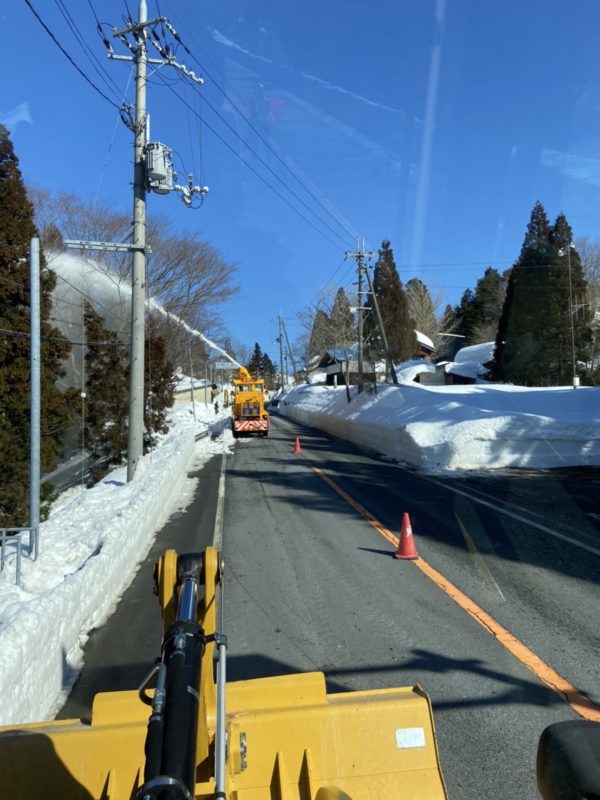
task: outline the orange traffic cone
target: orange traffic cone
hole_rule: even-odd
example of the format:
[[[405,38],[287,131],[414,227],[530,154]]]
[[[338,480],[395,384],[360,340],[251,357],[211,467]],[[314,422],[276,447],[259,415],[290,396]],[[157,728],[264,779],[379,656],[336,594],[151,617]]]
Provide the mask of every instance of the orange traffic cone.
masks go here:
[[[299,454],[302,452],[301,449],[299,437],[297,435],[293,451],[294,454]]]
[[[418,555],[415,544],[409,516],[409,514],[405,512],[403,514],[401,532],[397,550],[393,557],[397,559],[417,559]]]

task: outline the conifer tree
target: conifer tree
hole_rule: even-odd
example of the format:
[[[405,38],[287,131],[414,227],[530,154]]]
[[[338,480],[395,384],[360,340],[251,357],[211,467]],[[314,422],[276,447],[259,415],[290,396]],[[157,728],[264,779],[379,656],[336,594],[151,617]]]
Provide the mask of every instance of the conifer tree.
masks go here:
[[[465,336],[464,345],[470,345],[495,339],[503,306],[507,282],[507,275],[503,276],[491,266],[485,270],[483,277],[478,280],[475,290],[469,288],[463,293],[461,300],[454,313],[456,333]]]
[[[87,301],[84,305],[84,323],[86,347],[85,360],[85,390],[84,439],[86,448],[95,459],[102,459],[105,471],[108,466],[121,463],[127,448],[128,392],[128,368],[126,350],[119,341],[117,335],[105,327],[103,317],[95,311]]]
[[[144,415],[145,434],[144,432],[145,448],[154,445],[157,433],[165,433],[169,430],[166,421],[168,409],[172,407],[174,402],[173,390],[175,385],[173,364],[167,359],[167,349],[165,341],[162,337],[153,335],[153,326],[149,323],[145,343]]]
[[[29,263],[31,238],[37,236],[32,205],[27,197],[15,153],[6,128],[0,124],[0,329],[0,404],[0,527],[28,525],[28,481],[30,434],[30,316],[30,274]],[[68,419],[67,403],[55,384],[62,375],[62,364],[69,351],[68,341],[48,321],[51,310],[51,293],[56,281],[55,274],[47,269],[42,250],[40,254],[41,284],[41,463],[42,471],[50,471],[56,464]]]
[[[415,324],[415,328],[432,339],[438,330],[438,325],[431,296],[427,287],[419,278],[413,278],[406,283],[406,294],[408,302],[409,312],[411,318]]]
[[[573,360],[587,361],[591,339],[590,314],[584,309],[578,310],[571,301],[572,297],[585,295],[586,284],[577,250],[571,247],[572,233],[564,214],[560,214],[554,226],[550,226],[542,205],[538,202],[534,207],[519,258],[510,272],[505,300],[498,330],[492,373],[493,379],[534,386],[571,384],[574,369]],[[575,359],[573,359],[573,342],[575,347]]]
[[[319,308],[315,313],[312,326],[309,343],[309,360],[323,354],[323,352],[333,346],[331,340],[331,320],[325,310]]]
[[[260,375],[265,379],[265,388],[270,390],[275,388],[276,369],[275,366],[267,353],[263,353],[260,360]]]
[[[331,336],[333,340],[333,346],[337,349],[345,349],[355,343],[356,339],[356,332],[354,322],[354,316],[350,308],[350,304],[347,295],[343,288],[339,288],[336,294],[330,317]]]
[[[260,377],[262,373],[261,371],[262,365],[263,354],[259,344],[255,343],[254,349],[249,361],[247,365],[247,369],[252,377]]]
[[[592,336],[592,315],[589,306],[577,302],[577,298],[584,298],[587,293],[587,284],[579,254],[573,245],[572,232],[565,215],[560,213],[550,231],[550,239],[553,249],[553,256],[550,274],[550,287],[548,307],[548,315],[552,323],[552,329],[546,343],[546,362],[554,385],[569,385],[575,375],[584,373],[591,354]]]
[[[415,326],[409,312],[408,301],[400,280],[389,241],[384,240],[379,251],[379,257],[374,269],[373,282],[373,290],[376,296],[389,346],[389,355],[394,362],[408,360],[417,353],[417,343],[414,331]],[[365,316],[363,332],[367,351],[371,350],[374,356],[380,357],[384,354],[375,311],[371,308]]]
[[[493,379],[525,385],[544,385],[547,379],[543,356],[545,330],[548,320],[545,306],[549,299],[550,264],[552,257],[552,249],[550,241],[550,227],[545,210],[538,200],[533,208],[520,254],[510,273],[495,345],[494,358],[491,372]]]

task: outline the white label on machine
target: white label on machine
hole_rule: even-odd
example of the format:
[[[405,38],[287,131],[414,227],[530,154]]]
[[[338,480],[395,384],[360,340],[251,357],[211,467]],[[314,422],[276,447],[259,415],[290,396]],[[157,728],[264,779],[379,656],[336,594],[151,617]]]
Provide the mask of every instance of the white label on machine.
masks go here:
[[[423,728],[419,727],[409,728],[396,729],[396,744],[398,749],[416,748],[425,747],[425,733]]]

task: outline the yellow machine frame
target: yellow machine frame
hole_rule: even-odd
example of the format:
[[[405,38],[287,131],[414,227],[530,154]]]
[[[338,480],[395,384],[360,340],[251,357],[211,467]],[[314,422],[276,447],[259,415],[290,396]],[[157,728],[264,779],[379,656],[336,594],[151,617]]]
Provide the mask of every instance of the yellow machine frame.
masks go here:
[[[429,699],[419,686],[326,695],[324,674],[318,672],[227,683],[225,796],[231,800],[379,800],[383,798],[441,800],[447,797],[440,768]],[[0,729],[0,794],[12,800],[132,800],[143,782],[145,742],[149,712],[136,691],[102,693],[95,697],[90,725],[73,720],[11,726]],[[202,657],[194,798],[215,798],[215,742],[217,702],[213,670],[216,643],[208,641]],[[217,632],[217,589],[220,579],[219,553],[211,547],[203,553],[204,594],[198,605],[198,622],[208,634]],[[166,630],[175,618],[177,599],[177,553],[168,549],[158,563],[155,577]]]

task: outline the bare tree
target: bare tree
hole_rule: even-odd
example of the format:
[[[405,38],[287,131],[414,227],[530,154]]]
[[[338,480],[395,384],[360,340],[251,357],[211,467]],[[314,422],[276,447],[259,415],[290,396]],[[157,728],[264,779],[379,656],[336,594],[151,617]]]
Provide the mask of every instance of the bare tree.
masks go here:
[[[148,217],[147,239],[152,251],[147,260],[147,295],[150,309],[154,305],[153,318],[162,312],[164,320],[154,322],[165,341],[168,358],[176,364],[183,365],[189,362],[189,332],[178,320],[182,320],[191,328],[214,340],[223,339],[224,331],[219,308],[239,290],[234,282],[238,266],[227,262],[215,248],[197,235],[174,232],[169,221],[159,214]],[[66,239],[123,242],[129,240],[132,230],[130,216],[113,210],[106,202],[96,202],[67,193],[52,193],[45,189],[33,187],[30,191],[42,237],[46,231],[48,240],[61,241],[61,236]],[[126,253],[99,252],[90,257],[90,273],[101,271],[112,286],[117,300],[119,325],[125,337],[127,324],[122,325],[121,305],[130,305],[131,257]],[[103,310],[108,325],[115,331],[115,326]]]
[[[600,241],[591,241],[586,237],[582,237],[575,240],[575,246],[581,262],[587,284],[586,298],[574,298],[574,314],[578,313],[582,303],[589,304],[591,312],[591,323],[593,340],[590,367],[592,372],[597,373],[600,369]]]

